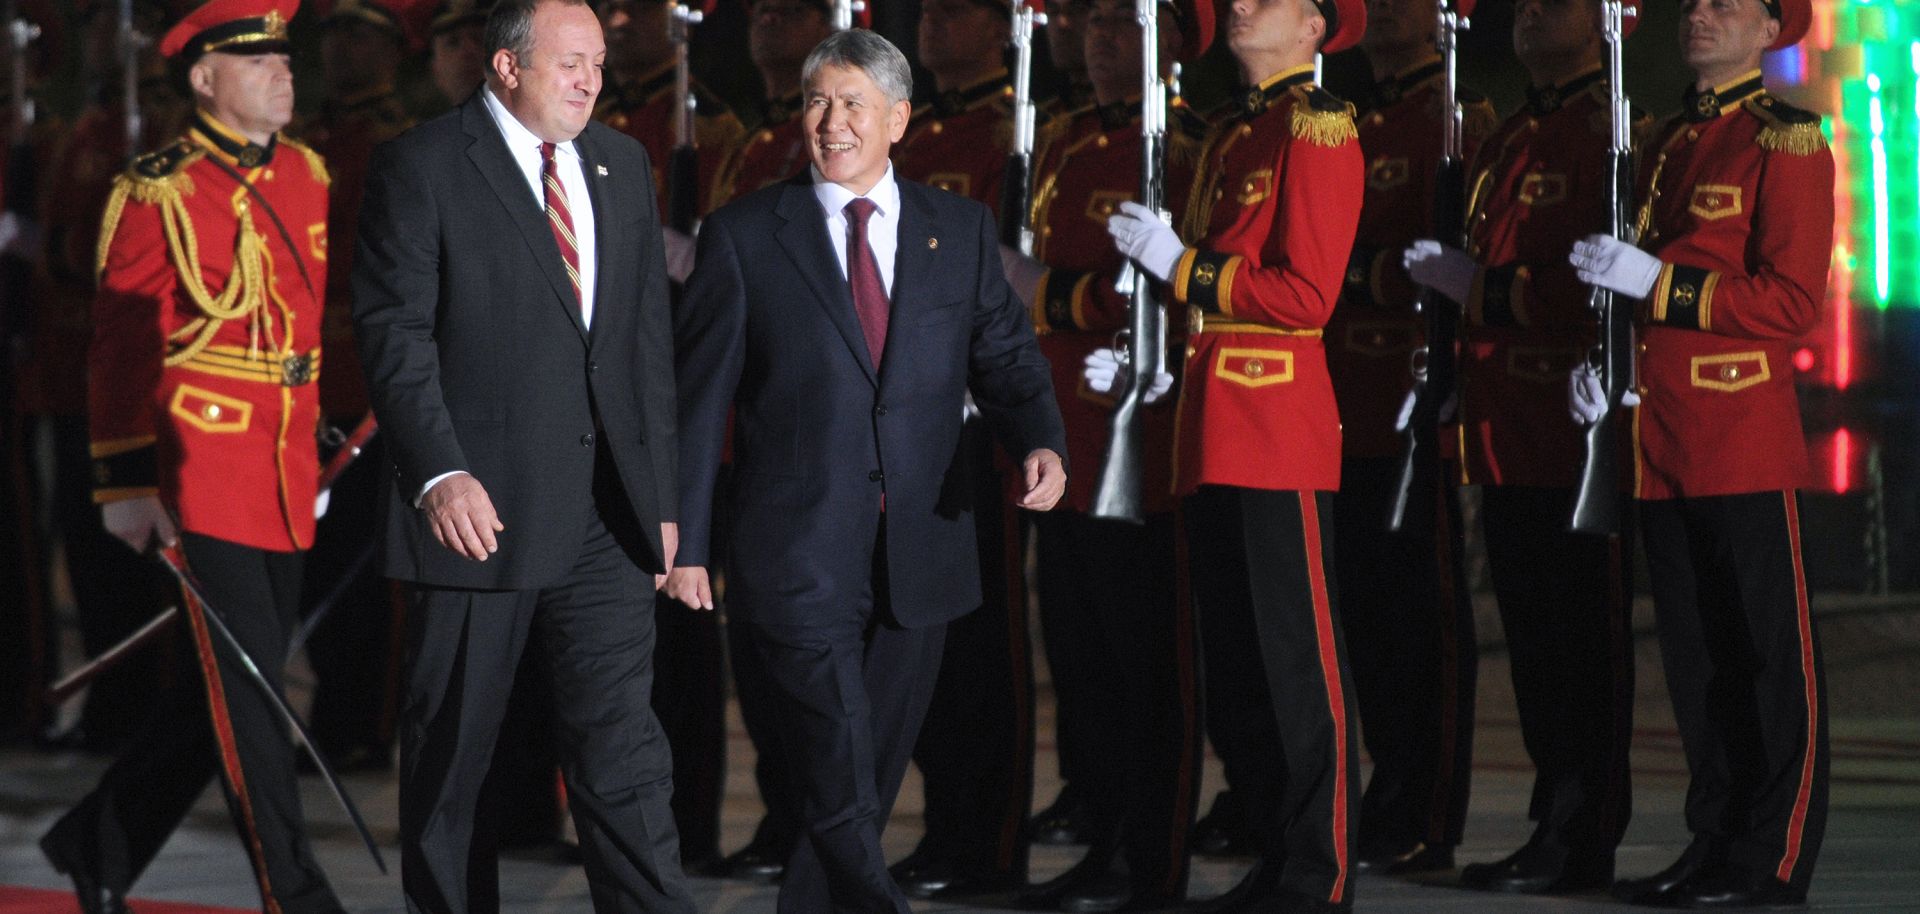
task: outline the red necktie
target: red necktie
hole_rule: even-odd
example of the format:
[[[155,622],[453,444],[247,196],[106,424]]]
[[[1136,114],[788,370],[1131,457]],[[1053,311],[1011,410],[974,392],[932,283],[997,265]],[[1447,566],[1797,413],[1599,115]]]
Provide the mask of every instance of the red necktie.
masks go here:
[[[847,272],[855,308],[860,321],[873,365],[877,370],[881,363],[887,331],[890,305],[868,237],[868,219],[877,208],[875,202],[863,197],[856,197],[843,208],[849,223],[849,235]]]
[[[574,232],[567,195],[559,176],[555,154],[556,144],[542,142],[541,149],[543,164],[543,180],[545,209],[576,297],[577,304],[584,308],[580,279],[578,246]]]

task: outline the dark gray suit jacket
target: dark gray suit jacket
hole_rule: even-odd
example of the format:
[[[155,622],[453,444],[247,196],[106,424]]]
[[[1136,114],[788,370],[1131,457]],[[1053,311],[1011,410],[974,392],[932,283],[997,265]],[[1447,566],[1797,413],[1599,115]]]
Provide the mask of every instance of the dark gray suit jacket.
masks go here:
[[[890,321],[881,370],[875,370],[807,172],[741,198],[709,216],[701,229],[697,265],[674,319],[681,427],[681,565],[709,565],[711,495],[732,406],[734,482],[727,606],[735,617],[765,624],[820,625],[842,622],[869,580],[885,494],[885,543],[892,610],[902,625],[919,626],[948,621],[980,605],[980,584],[966,468],[956,457],[967,390],[993,418],[1008,452],[1018,458],[1042,447],[1067,455],[1051,379],[1024,308],[1003,278],[993,218],[984,205],[904,179]]]
[[[577,139],[595,219],[597,276],[594,320],[586,330],[543,208],[477,93],[467,103],[378,147],[369,169],[353,273],[355,329],[374,407],[396,471],[386,530],[386,568],[391,577],[438,586],[527,590],[553,583],[572,570],[593,505],[596,444],[607,447],[653,555],[636,557],[650,571],[660,571],[659,523],[674,519],[676,441],[668,290],[650,166],[639,142],[594,122]],[[485,487],[505,526],[498,553],[483,563],[463,559],[439,544],[412,501],[425,481],[450,470],[467,470]]]

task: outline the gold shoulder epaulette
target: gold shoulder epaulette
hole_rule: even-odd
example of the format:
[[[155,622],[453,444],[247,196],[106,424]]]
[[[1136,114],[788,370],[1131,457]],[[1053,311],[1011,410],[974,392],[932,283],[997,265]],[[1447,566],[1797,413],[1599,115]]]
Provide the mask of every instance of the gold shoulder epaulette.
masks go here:
[[[139,203],[155,204],[171,194],[189,195],[193,190],[192,180],[186,173],[187,167],[205,155],[205,150],[198,145],[183,139],[168,146],[136,157],[128,169],[116,182],[116,191],[124,184],[126,193]]]
[[[1294,137],[1322,146],[1337,147],[1357,139],[1357,131],[1353,121],[1354,107],[1318,86],[1311,84],[1303,84],[1288,90],[1295,96],[1290,125]]]
[[[278,139],[279,143],[299,151],[307,163],[310,173],[314,179],[324,186],[330,186],[331,178],[321,154],[306,144],[281,134]]]
[[[1476,143],[1491,135],[1499,125],[1500,120],[1496,110],[1491,101],[1484,96],[1470,90],[1458,90],[1458,96],[1463,112],[1463,121],[1462,126],[1463,136]]]
[[[1798,155],[1811,155],[1826,147],[1826,138],[1821,128],[1822,119],[1820,114],[1793,106],[1771,95],[1762,94],[1743,103],[1744,108],[1762,121],[1762,126],[1756,137],[1756,144],[1769,151]]]

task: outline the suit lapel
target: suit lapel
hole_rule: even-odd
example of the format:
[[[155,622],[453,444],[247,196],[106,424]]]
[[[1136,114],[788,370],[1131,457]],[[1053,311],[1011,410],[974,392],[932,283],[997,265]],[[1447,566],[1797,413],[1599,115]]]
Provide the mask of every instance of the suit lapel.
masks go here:
[[[585,339],[586,331],[579,314],[578,300],[568,279],[551,226],[544,214],[542,201],[531,197],[532,190],[485,105],[484,98],[478,92],[466,104],[463,114],[463,126],[473,140],[466,153],[504,206],[548,279],[559,305],[564,308],[576,329]]]
[[[850,352],[870,381],[877,384],[877,376],[867,350],[864,335],[852,302],[850,286],[838,266],[834,247],[827,233],[824,215],[812,189],[810,171],[789,180],[775,211],[787,222],[775,232],[777,240],[814,294],[814,298],[843,338]]]
[[[612,252],[625,246],[623,241],[615,237],[620,221],[617,215],[618,199],[609,182],[615,177],[597,170],[606,160],[598,143],[590,139],[591,126],[577,137],[575,143],[580,156],[584,182],[587,187],[594,220],[596,273],[594,327],[602,326],[602,320],[619,318],[619,308],[607,294],[612,273],[609,260]]]
[[[886,346],[889,352],[901,351],[907,342],[903,338],[917,322],[916,317],[920,309],[927,306],[922,294],[930,287],[931,272],[934,267],[938,244],[926,201],[921,198],[919,186],[900,180],[899,185],[901,201],[891,298],[891,305]]]

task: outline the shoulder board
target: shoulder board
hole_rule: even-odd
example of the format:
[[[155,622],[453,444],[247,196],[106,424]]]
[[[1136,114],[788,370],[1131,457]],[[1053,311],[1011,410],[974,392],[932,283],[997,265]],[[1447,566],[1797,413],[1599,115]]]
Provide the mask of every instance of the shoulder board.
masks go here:
[[[129,195],[137,202],[153,203],[170,194],[187,194],[192,192],[193,186],[190,176],[185,173],[187,168],[207,153],[198,145],[183,139],[168,146],[136,157],[122,177]]]
[[[1290,114],[1290,127],[1294,137],[1322,146],[1337,147],[1357,139],[1357,131],[1353,122],[1353,107],[1317,85],[1303,84],[1288,91],[1296,98]]]
[[[1811,155],[1826,147],[1826,138],[1821,128],[1822,118],[1817,113],[1796,107],[1770,95],[1764,94],[1743,103],[1743,107],[1763,123],[1754,141],[1765,150],[1796,155]]]
[[[279,139],[280,144],[298,151],[307,163],[311,176],[319,183],[324,186],[330,186],[331,178],[322,156],[309,146],[299,141],[282,135]]]

